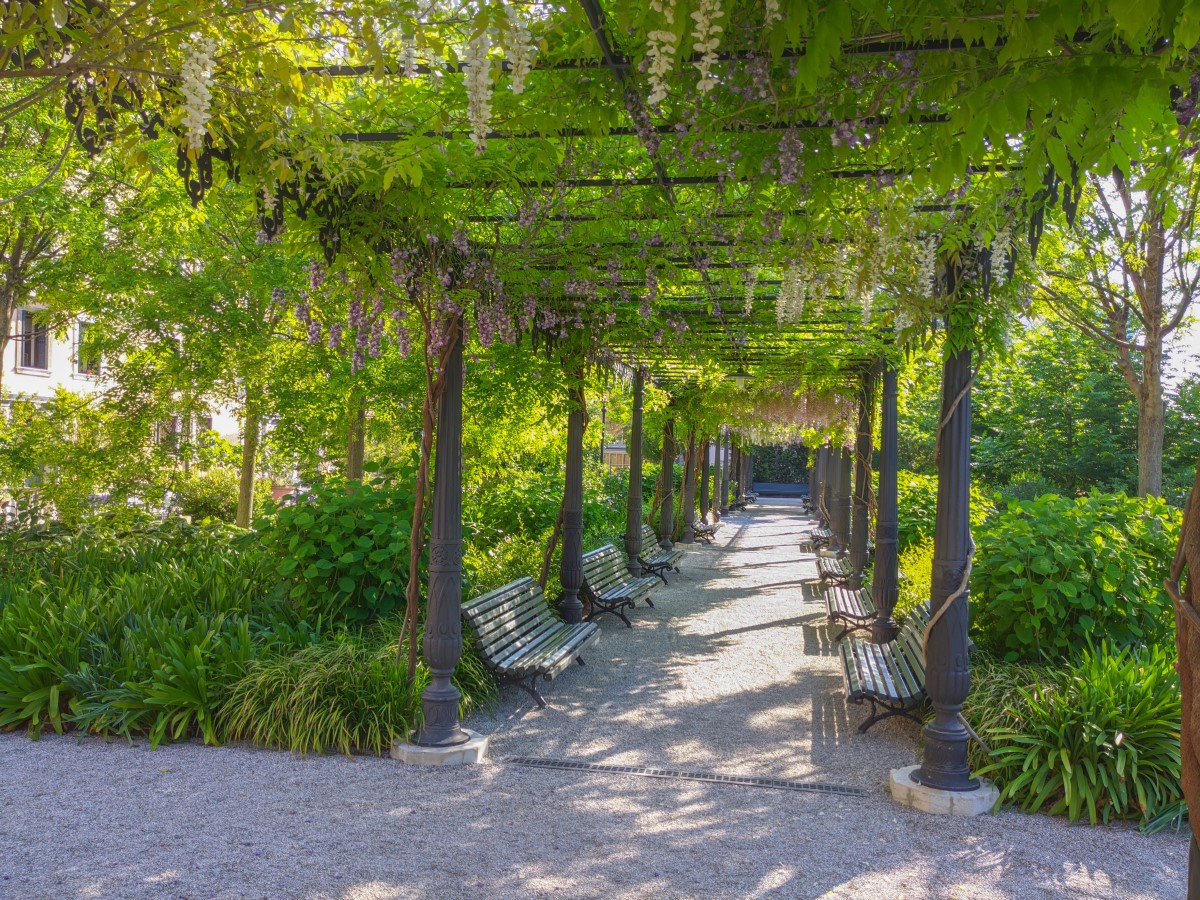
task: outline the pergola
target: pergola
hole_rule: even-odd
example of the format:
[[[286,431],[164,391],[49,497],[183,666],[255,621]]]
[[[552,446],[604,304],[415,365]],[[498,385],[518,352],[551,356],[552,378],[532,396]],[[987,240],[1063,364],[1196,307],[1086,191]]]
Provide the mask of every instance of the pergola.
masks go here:
[[[198,201],[211,182],[215,159],[258,185],[263,229],[271,237],[285,224],[317,241],[330,264],[348,255],[377,278],[397,256],[424,274],[400,286],[415,297],[440,270],[439,333],[448,343],[441,357],[425,657],[434,678],[425,695],[421,744],[447,747],[463,740],[452,676],[460,656],[462,352],[468,308],[498,310],[549,346],[572,374],[594,363],[632,372],[634,404],[626,549],[635,566],[640,547],[642,395],[647,377],[672,390],[710,372],[746,372],[755,388],[737,398],[740,419],[816,396],[842,398],[854,440],[833,440],[818,456],[812,490],[861,581],[867,553],[874,409],[882,404],[874,598],[880,614],[870,634],[882,642],[896,634],[896,367],[905,342],[935,326],[947,332],[938,449],[939,482],[926,688],[934,706],[919,781],[952,792],[973,787],[960,711],[969,686],[967,586],[973,549],[968,518],[972,358],[1000,333],[1019,300],[1022,234],[1035,246],[1047,209],[1073,210],[1081,172],[1127,166],[1142,140],[1184,141],[1196,103],[1200,8],[1183,2],[1146,3],[919,0],[815,4],[756,0],[581,0],[569,2],[414,4],[375,0],[359,20],[276,35],[285,52],[216,56],[228,84],[292,85],[236,96],[196,143],[176,124],[181,174]],[[120,129],[143,128],[179,98],[172,79],[121,69],[106,83],[98,60],[89,78],[72,80],[67,109],[89,147]],[[584,406],[577,395],[569,418],[560,609],[567,622],[581,619]],[[848,423],[823,414],[801,424],[840,436]],[[732,461],[726,432],[723,472]],[[88,65],[85,47],[71,65]]]

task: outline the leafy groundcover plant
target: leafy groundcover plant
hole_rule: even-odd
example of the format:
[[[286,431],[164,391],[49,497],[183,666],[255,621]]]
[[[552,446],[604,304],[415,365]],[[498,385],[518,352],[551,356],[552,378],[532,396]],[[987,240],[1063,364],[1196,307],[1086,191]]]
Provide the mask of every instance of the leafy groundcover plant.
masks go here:
[[[199,736],[209,744],[237,738],[300,751],[380,752],[419,723],[421,691],[429,678],[423,665],[412,683],[394,659],[399,624],[392,617],[365,631],[344,622],[342,598],[335,596],[328,606],[293,601],[255,535],[222,526],[198,527],[173,519],[163,524],[110,533],[51,529],[0,533],[0,729],[25,728],[34,739],[45,731],[81,730],[108,736],[147,737],[152,745]],[[467,710],[494,696],[494,687],[468,642],[457,677]]]
[[[1166,648],[1120,649],[1106,643],[1082,653],[1078,661],[1062,668],[984,662],[973,675],[974,686],[966,709],[974,727],[991,749],[990,756],[977,749],[974,761],[978,774],[992,778],[1001,790],[1001,804],[1014,804],[1026,811],[1065,814],[1074,822],[1085,815],[1092,824],[1118,819],[1137,819],[1148,829],[1177,821],[1183,810],[1180,776],[1180,698],[1173,653]]]

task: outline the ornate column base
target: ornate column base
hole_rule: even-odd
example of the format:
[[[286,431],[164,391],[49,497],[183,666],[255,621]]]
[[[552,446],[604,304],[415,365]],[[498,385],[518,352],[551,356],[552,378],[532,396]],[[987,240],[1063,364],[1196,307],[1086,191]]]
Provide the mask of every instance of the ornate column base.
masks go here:
[[[890,616],[884,618],[877,618],[870,624],[869,637],[872,643],[883,644],[889,643],[897,637],[900,627],[894,618]]]
[[[949,791],[937,789],[920,783],[913,778],[919,766],[915,765],[890,771],[889,788],[892,799],[901,804],[931,814],[966,816],[977,816],[992,812],[999,798],[999,790],[985,779],[978,780],[972,789],[965,791]]]
[[[972,791],[978,788],[979,780],[971,777],[967,759],[967,745],[970,739],[968,733],[956,717],[960,707],[955,707],[950,712],[936,707],[935,719],[924,727],[923,734],[925,740],[924,761],[913,773],[913,780],[927,787],[943,791],[961,792]]]
[[[466,765],[482,763],[486,757],[489,741],[488,737],[475,732],[463,729],[464,740],[454,745],[440,746],[427,746],[416,743],[395,742],[390,751],[391,758],[406,764],[421,766],[443,766]]]

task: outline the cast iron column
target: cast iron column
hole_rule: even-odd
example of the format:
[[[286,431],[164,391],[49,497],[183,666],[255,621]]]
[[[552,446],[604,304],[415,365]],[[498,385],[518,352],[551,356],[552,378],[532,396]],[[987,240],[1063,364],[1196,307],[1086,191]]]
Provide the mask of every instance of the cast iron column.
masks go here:
[[[834,542],[839,556],[844,555],[849,551],[852,493],[851,473],[852,453],[844,448],[838,448],[834,457],[834,476],[835,480],[833,517],[834,523]]]
[[[822,486],[821,491],[824,524],[833,531],[834,527],[834,483],[836,479],[836,459],[832,446],[824,446],[823,451],[823,463],[821,473]]]
[[[696,440],[695,431],[691,430],[688,435],[687,452],[684,477],[682,502],[683,508],[683,521],[681,543],[686,544],[691,544],[695,542],[694,522],[695,518],[696,476],[697,471],[696,460]]]
[[[853,504],[850,556],[853,572],[849,580],[849,587],[854,590],[861,588],[864,574],[869,558],[868,551],[869,511],[872,444],[872,422],[874,403],[874,372],[865,375],[859,400],[859,412],[855,454],[855,490]]]
[[[638,561],[642,548],[643,485],[642,480],[643,450],[643,415],[644,379],[641,372],[636,372],[633,381],[633,400],[630,433],[628,448],[629,464],[629,477],[627,503],[627,519],[624,543],[630,572],[635,576],[641,577],[641,566]]]
[[[699,494],[700,517],[707,522],[709,511],[709,484],[711,473],[711,467],[709,458],[711,442],[707,437],[701,444],[701,470]]]
[[[728,513],[729,495],[729,473],[730,435],[727,430],[723,440],[723,448],[717,480],[718,480],[719,510],[722,517]]]
[[[881,445],[877,510],[875,558],[872,588],[872,596],[878,614],[871,627],[871,639],[878,643],[885,643],[894,639],[900,629],[892,614],[898,599],[898,511],[897,488],[898,453],[897,370],[885,362],[882,378]]]
[[[565,623],[576,624],[583,620],[583,607],[579,594],[583,578],[582,568],[583,444],[585,415],[583,389],[579,387],[571,391],[571,408],[568,419],[566,465],[564,496],[560,574],[562,593],[558,607]]]
[[[806,462],[809,470],[808,481],[808,499],[810,506],[815,510],[815,505],[817,485],[817,460],[820,452],[816,453],[811,449],[806,447]]]
[[[931,593],[931,610],[934,615],[959,588],[967,566],[970,544],[969,501],[970,475],[971,401],[970,393],[971,349],[962,349],[944,361],[940,421],[945,422],[941,435],[938,465],[938,491]],[[967,760],[968,734],[958,718],[969,689],[968,642],[968,605],[966,591],[929,631],[926,646],[926,685],[936,716],[924,729],[926,742],[923,763],[913,776],[919,783],[944,790],[961,791],[974,789],[979,782],[971,778]]]
[[[754,467],[755,457],[753,453],[747,455],[747,488],[753,492]]]
[[[427,613],[422,652],[431,674],[431,682],[422,694],[423,724],[413,742],[424,746],[450,746],[466,742],[470,738],[459,725],[460,693],[451,680],[462,651],[461,623],[462,509],[461,457],[463,372],[461,327],[455,321],[451,333],[452,345],[448,356],[443,393],[438,406],[435,459],[435,475],[429,548]]]
[[[662,447],[662,503],[659,528],[660,545],[667,549],[671,549],[674,523],[674,464],[676,452],[673,430],[673,419],[668,418],[664,425]]]

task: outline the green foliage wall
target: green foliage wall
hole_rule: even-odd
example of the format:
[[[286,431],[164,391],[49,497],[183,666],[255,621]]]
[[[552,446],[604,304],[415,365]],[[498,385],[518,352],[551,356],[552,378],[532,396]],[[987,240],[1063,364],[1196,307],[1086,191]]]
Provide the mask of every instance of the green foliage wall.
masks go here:
[[[761,483],[806,484],[809,476],[808,449],[799,443],[790,445],[753,447],[751,451],[754,456],[754,480]]]

